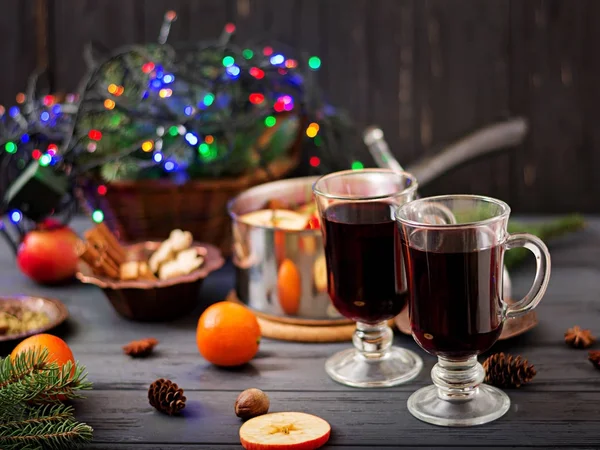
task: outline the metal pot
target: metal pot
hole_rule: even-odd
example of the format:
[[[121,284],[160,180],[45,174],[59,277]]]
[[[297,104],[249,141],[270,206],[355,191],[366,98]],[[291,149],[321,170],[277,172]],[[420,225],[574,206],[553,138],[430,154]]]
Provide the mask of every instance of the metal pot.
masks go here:
[[[327,293],[325,264],[322,238],[320,230],[288,231],[246,224],[240,218],[242,214],[262,209],[268,200],[279,199],[287,203],[292,202],[300,203],[310,201],[312,185],[318,177],[303,177],[272,182],[260,185],[247,190],[232,200],[229,205],[229,212],[233,222],[232,226],[234,239],[233,260],[236,272],[236,291],[238,299],[256,311],[293,323],[302,323],[347,322],[333,306]],[[280,265],[283,259],[289,260],[297,270],[300,280],[300,298],[291,305],[284,299],[280,299],[278,287],[278,276]]]
[[[310,201],[312,197],[312,186],[318,177],[303,177],[266,183],[246,190],[228,203],[228,210],[232,220],[233,238],[233,261],[236,272],[236,292],[238,299],[258,313],[283,322],[319,325],[350,322],[337,312],[330,300],[327,291],[327,278],[321,230],[289,231],[247,224],[239,218],[244,214],[264,208],[267,201],[277,199],[287,203],[301,203]],[[519,143],[524,138],[527,128],[524,119],[515,119],[480,131],[448,148],[431,159],[421,161],[406,170],[416,175],[421,187],[449,170],[469,160]],[[287,267],[293,267],[300,284],[300,296],[291,304],[286,298],[281,298],[278,287],[279,270],[284,259],[288,260]],[[505,269],[503,286],[505,298],[510,298],[511,288],[509,276]],[[393,157],[384,154],[387,167],[394,163]],[[385,144],[379,131],[377,145]]]

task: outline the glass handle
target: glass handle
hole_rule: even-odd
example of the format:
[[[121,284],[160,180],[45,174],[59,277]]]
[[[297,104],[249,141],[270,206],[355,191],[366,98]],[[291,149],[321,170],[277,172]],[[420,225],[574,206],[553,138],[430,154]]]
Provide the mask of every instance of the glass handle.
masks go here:
[[[535,236],[527,233],[517,233],[509,236],[505,246],[506,250],[523,247],[529,250],[534,254],[536,261],[536,271],[534,280],[532,286],[527,294],[519,301],[508,306],[507,311],[507,318],[514,318],[525,314],[537,306],[545,293],[550,279],[551,267],[551,258],[548,249],[542,240]]]

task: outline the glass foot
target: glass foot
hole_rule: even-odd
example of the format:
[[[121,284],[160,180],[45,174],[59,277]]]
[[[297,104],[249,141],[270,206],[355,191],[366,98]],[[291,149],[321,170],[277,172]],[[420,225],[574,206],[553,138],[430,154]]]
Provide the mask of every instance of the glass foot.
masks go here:
[[[494,387],[481,383],[468,401],[451,401],[438,398],[438,388],[434,385],[428,386],[418,390],[410,396],[407,403],[408,409],[413,416],[425,422],[441,426],[447,426],[464,427],[484,424],[496,420],[505,414],[510,406],[510,399],[504,392]]]
[[[422,359],[412,351],[397,347],[391,347],[380,357],[367,357],[354,348],[342,351],[329,358],[326,362],[325,368],[328,375],[337,382],[348,386],[364,388],[389,387],[407,382],[415,378],[421,370],[423,365]]]

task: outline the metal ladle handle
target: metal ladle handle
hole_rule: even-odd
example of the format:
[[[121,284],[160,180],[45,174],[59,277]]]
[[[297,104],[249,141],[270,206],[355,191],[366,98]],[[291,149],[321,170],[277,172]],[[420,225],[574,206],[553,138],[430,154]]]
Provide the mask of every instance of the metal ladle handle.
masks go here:
[[[479,157],[520,144],[524,139],[528,130],[527,121],[520,116],[509,120],[491,125],[479,130],[452,144],[434,156],[423,158],[405,169],[416,177],[421,187],[425,185],[451,169]],[[370,126],[363,132],[363,139],[376,163],[380,167],[387,168],[397,171],[404,171],[403,167],[392,155],[384,138],[383,130],[375,126]]]

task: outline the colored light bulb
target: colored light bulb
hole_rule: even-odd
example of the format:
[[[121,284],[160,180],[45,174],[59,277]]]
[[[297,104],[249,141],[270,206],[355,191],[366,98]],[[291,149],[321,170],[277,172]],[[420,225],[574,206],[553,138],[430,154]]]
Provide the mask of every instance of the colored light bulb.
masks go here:
[[[364,168],[364,166],[362,162],[358,161],[354,161],[351,166],[352,170],[360,170]]]
[[[210,149],[208,145],[206,143],[202,143],[201,145],[200,143],[198,150],[200,154],[204,156],[207,155]]]
[[[147,74],[153,71],[155,67],[155,64],[151,62],[146,62],[142,67],[142,71]]]
[[[16,210],[12,210],[9,215],[10,217],[11,222],[15,223],[15,224],[19,223],[22,219],[22,214],[20,211]]]
[[[222,61],[222,63],[224,67],[228,67],[232,66],[235,62],[234,58],[231,56],[225,56]]]
[[[40,157],[39,162],[40,166],[44,167],[48,166],[52,162],[52,158],[50,155],[46,154],[45,154]]]
[[[88,136],[91,140],[98,141],[102,139],[102,133],[98,130],[91,130],[88,132]]]
[[[284,63],[285,59],[283,55],[279,54],[276,54],[276,55],[271,56],[270,61],[272,65],[278,65]]]
[[[203,103],[207,106],[208,106],[212,105],[215,99],[215,96],[211,93],[209,93],[205,95],[203,99]]]
[[[151,152],[154,147],[154,143],[151,141],[147,141],[143,142],[141,147],[144,152]]]
[[[189,132],[185,134],[185,139],[189,144],[194,146],[197,145],[199,140],[197,135],[194,134],[190,132]]]
[[[232,65],[228,67],[227,67],[226,71],[231,77],[236,78],[238,77],[241,71],[241,69],[236,65]]]
[[[262,70],[256,67],[252,67],[249,71],[250,75],[256,78],[256,79],[260,79],[264,78],[265,74],[266,73]]]
[[[17,146],[12,142],[10,141],[5,144],[5,148],[6,152],[12,154],[16,152],[17,148]]]
[[[319,57],[315,56],[309,57],[308,64],[311,70],[317,70],[319,69],[321,65],[321,61]]]
[[[265,126],[269,127],[273,127],[276,123],[277,121],[275,117],[273,116],[267,116],[265,119],[264,124],[265,122]]]
[[[244,58],[249,60],[250,59],[254,56],[254,52],[250,49],[244,49],[242,52],[242,54]]]
[[[104,214],[101,210],[97,209],[92,214],[92,219],[95,223],[99,223],[103,222],[104,218]]]
[[[264,95],[260,93],[253,93],[249,95],[249,101],[253,104],[258,104],[262,103],[265,99]]]

